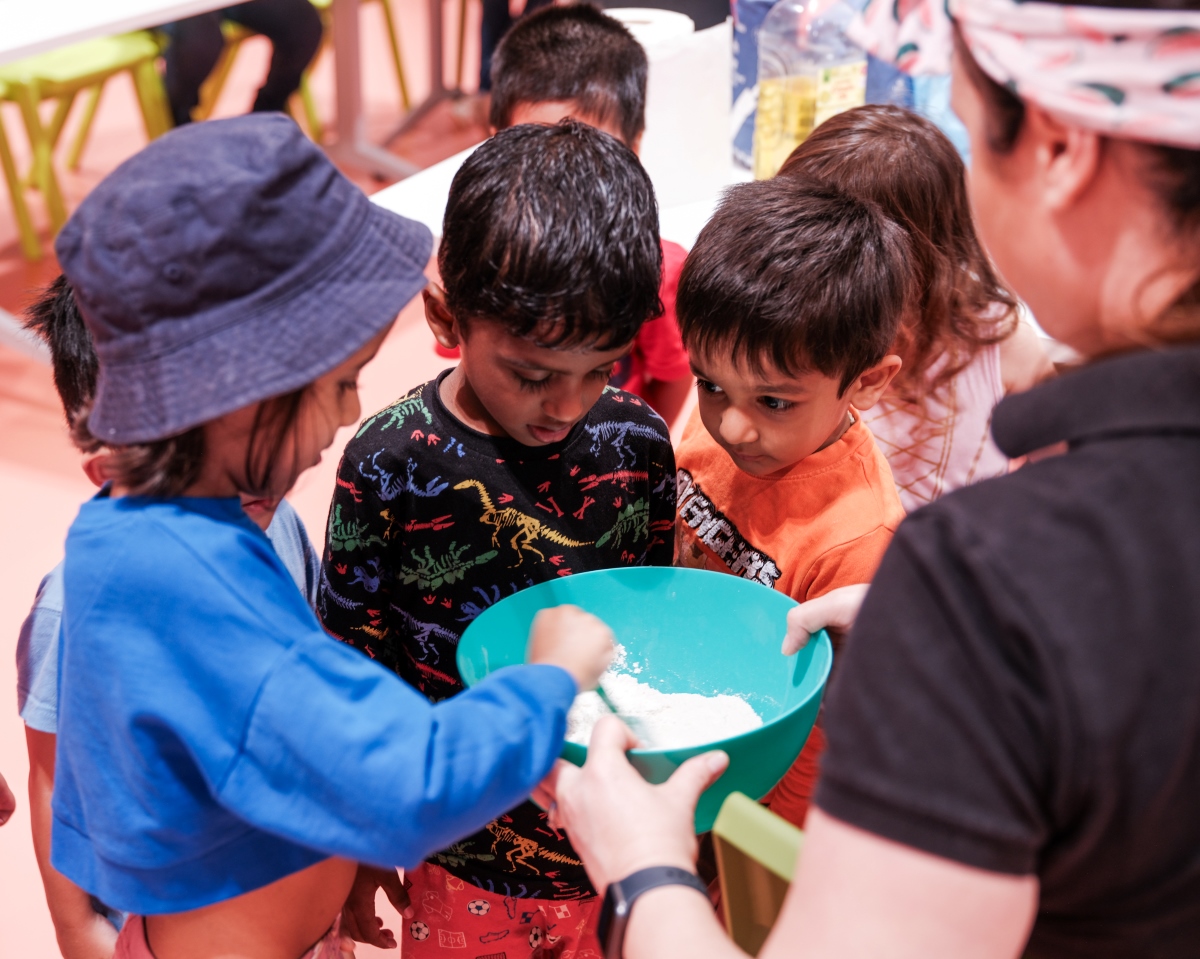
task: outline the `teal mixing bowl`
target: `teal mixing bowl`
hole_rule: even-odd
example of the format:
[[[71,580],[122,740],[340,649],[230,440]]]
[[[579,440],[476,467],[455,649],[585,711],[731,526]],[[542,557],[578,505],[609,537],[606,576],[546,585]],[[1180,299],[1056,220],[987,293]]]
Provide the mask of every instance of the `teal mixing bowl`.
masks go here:
[[[507,597],[478,616],[463,634],[457,652],[458,669],[467,685],[474,685],[495,669],[524,662],[530,626],[539,609],[571,603],[604,619],[628,653],[628,662],[641,664],[636,678],[666,693],[736,694],[745,698],[765,722],[759,729],[706,745],[675,749],[634,749],[630,761],[649,782],[662,783],[686,759],[716,747],[728,753],[731,762],[723,777],[700,798],[695,821],[697,833],[710,830],[725,796],[736,790],[760,800],[782,777],[801,750],[813,726],[832,663],[832,648],[823,630],[802,651],[787,658],[780,654],[788,610],[796,604],[787,596],[737,576],[683,568],[629,567],[579,574],[543,583]],[[567,742],[562,756],[578,766],[586,759],[587,747]]]

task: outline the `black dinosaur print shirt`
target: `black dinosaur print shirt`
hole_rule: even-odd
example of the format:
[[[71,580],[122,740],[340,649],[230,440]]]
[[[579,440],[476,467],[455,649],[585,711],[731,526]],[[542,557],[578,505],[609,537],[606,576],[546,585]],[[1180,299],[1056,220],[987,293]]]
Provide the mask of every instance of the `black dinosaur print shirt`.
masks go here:
[[[637,396],[609,389],[563,442],[538,448],[476,432],[453,417],[437,395],[444,373],[365,421],[343,454],[330,513],[318,606],[326,629],[393,670],[436,702],[464,688],[454,661],[458,639],[469,623],[487,607],[519,590],[559,576],[622,565],[671,565],[675,500],[674,459],[666,424]],[[433,861],[464,880],[494,892],[517,897],[578,898],[594,895],[578,858],[563,834],[552,830],[538,807],[526,802],[481,831],[433,857]]]

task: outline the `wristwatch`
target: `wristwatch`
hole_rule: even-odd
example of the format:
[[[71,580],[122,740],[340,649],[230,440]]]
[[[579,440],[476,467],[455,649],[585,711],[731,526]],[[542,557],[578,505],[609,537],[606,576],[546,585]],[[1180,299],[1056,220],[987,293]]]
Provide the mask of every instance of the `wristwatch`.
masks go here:
[[[603,902],[598,922],[598,936],[604,952],[604,959],[622,959],[625,934],[632,906],[640,895],[658,887],[670,885],[682,885],[691,887],[707,897],[708,889],[701,879],[693,873],[673,866],[656,866],[640,870],[620,881],[609,884]]]

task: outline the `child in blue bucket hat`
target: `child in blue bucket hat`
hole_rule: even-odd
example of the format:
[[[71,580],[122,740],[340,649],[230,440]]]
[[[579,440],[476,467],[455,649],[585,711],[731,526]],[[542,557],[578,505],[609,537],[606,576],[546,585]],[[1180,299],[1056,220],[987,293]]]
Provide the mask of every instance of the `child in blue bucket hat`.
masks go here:
[[[99,374],[93,406],[75,425],[81,440],[109,448],[111,486],[81,509],[66,544],[52,865],[90,894],[132,915],[117,944],[117,957],[171,959],[182,956],[334,957],[342,946],[338,918],[359,861],[412,865],[524,799],[550,768],[562,745],[567,712],[578,689],[593,686],[611,656],[611,635],[599,622],[574,609],[556,610],[533,627],[529,666],[510,669],[450,701],[433,706],[398,677],[326,635],[262,531],[246,517],[238,496],[278,500],[360,412],[355,378],[375,353],[401,307],[424,288],[431,238],[425,228],[371,204],[286,117],[257,115],[183,128],[160,139],[117,169],[87,198],[58,237],[57,251],[99,355]]]

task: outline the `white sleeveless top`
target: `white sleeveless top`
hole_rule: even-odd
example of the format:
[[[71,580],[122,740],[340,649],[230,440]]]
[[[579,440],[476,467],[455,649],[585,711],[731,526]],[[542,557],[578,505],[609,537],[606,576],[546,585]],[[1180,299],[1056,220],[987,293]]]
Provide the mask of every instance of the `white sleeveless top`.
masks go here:
[[[920,405],[908,404],[891,395],[861,414],[889,463],[905,510],[911,512],[952,490],[1008,472],[1009,461],[993,443],[990,432],[992,410],[1004,395],[998,344],[988,345],[934,397],[929,397]]]

